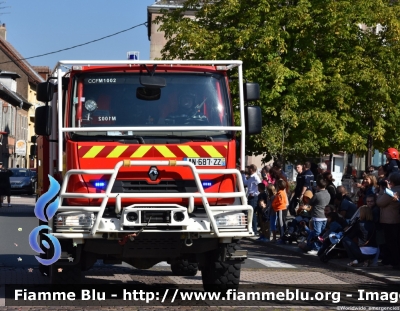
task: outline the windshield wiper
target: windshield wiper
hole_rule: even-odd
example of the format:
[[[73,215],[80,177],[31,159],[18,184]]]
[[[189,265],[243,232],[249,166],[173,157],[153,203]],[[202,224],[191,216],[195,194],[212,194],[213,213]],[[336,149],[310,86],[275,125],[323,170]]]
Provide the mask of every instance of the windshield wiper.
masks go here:
[[[191,139],[192,141],[199,140],[204,140],[212,142],[214,141],[212,137],[210,136],[203,135],[195,136],[173,135],[167,135],[168,138],[174,138],[187,139]]]
[[[119,136],[99,135],[84,135],[75,134],[72,136],[78,140],[76,141],[86,141],[107,142],[114,142],[131,143],[128,141],[133,140],[137,140],[139,144],[145,144],[143,137],[134,135],[135,136]]]
[[[136,140],[140,143],[138,144],[145,144],[145,141],[143,137],[134,135],[135,136],[123,136],[123,138],[119,140],[122,141],[128,141],[132,139]],[[127,142],[125,143],[130,143],[128,142]]]

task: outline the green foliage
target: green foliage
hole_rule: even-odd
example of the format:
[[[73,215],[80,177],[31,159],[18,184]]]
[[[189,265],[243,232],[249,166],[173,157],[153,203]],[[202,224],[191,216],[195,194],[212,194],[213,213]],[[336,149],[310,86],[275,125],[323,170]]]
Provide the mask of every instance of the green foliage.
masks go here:
[[[162,51],[163,59],[243,59],[246,80],[260,83],[262,93],[259,103],[262,108],[264,125],[262,134],[249,138],[247,149],[254,154],[279,155],[290,159],[344,151],[361,154],[366,152],[368,134],[373,138],[374,148],[382,150],[390,146],[399,148],[399,141],[396,136],[397,126],[400,115],[399,97],[400,93],[400,43],[400,12],[398,1],[342,0],[223,0],[205,1],[187,0],[181,9],[166,11],[156,21],[169,40]],[[184,12],[189,11],[197,7],[195,19],[185,17]],[[380,32],[372,31],[379,23],[382,27]],[[232,88],[234,99],[236,89]]]

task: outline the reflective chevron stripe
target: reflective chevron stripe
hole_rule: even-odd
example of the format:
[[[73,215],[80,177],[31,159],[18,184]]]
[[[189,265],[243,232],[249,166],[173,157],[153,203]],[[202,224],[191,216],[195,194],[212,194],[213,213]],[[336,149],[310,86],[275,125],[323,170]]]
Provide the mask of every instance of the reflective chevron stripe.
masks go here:
[[[134,158],[141,158],[153,147],[151,146],[141,146],[129,157]]]
[[[127,146],[119,146],[115,147],[111,153],[107,155],[107,158],[116,158],[120,157],[123,152],[129,147]]]
[[[223,156],[216,150],[214,146],[208,145],[206,146],[202,146],[203,149],[212,157],[218,158],[222,158]]]
[[[103,158],[115,159],[120,158],[145,158],[143,157],[159,158],[223,158],[227,156],[228,145],[197,145],[193,146],[187,145],[129,145],[107,146],[104,145],[100,146],[95,146],[87,144],[77,145],[79,156],[84,159]]]
[[[171,152],[171,150],[166,146],[155,146],[155,147],[164,157],[169,158],[176,158],[175,154]]]
[[[83,157],[84,158],[95,158],[97,155],[105,146],[94,146],[87,152],[86,153]]]
[[[181,145],[183,146],[178,146],[179,148],[187,157],[192,158],[198,158],[200,157],[190,146],[186,145]]]

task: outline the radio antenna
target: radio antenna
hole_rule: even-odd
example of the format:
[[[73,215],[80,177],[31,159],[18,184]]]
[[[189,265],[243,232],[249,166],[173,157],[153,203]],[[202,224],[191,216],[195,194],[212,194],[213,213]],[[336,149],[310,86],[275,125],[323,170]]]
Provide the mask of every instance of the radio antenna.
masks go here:
[[[12,12],[4,12],[3,9],[10,8],[12,7],[10,6],[1,6],[0,9],[0,15],[10,14]],[[4,3],[6,3],[6,1],[0,1],[0,5]],[[1,19],[0,21],[0,25],[2,23]]]

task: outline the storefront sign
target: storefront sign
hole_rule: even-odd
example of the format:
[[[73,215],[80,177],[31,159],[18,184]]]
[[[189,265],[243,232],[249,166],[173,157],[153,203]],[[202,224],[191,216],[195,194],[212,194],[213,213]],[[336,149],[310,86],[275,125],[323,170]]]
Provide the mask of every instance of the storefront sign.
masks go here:
[[[26,154],[26,142],[23,140],[19,140],[16,142],[15,153],[18,155],[25,156]]]

